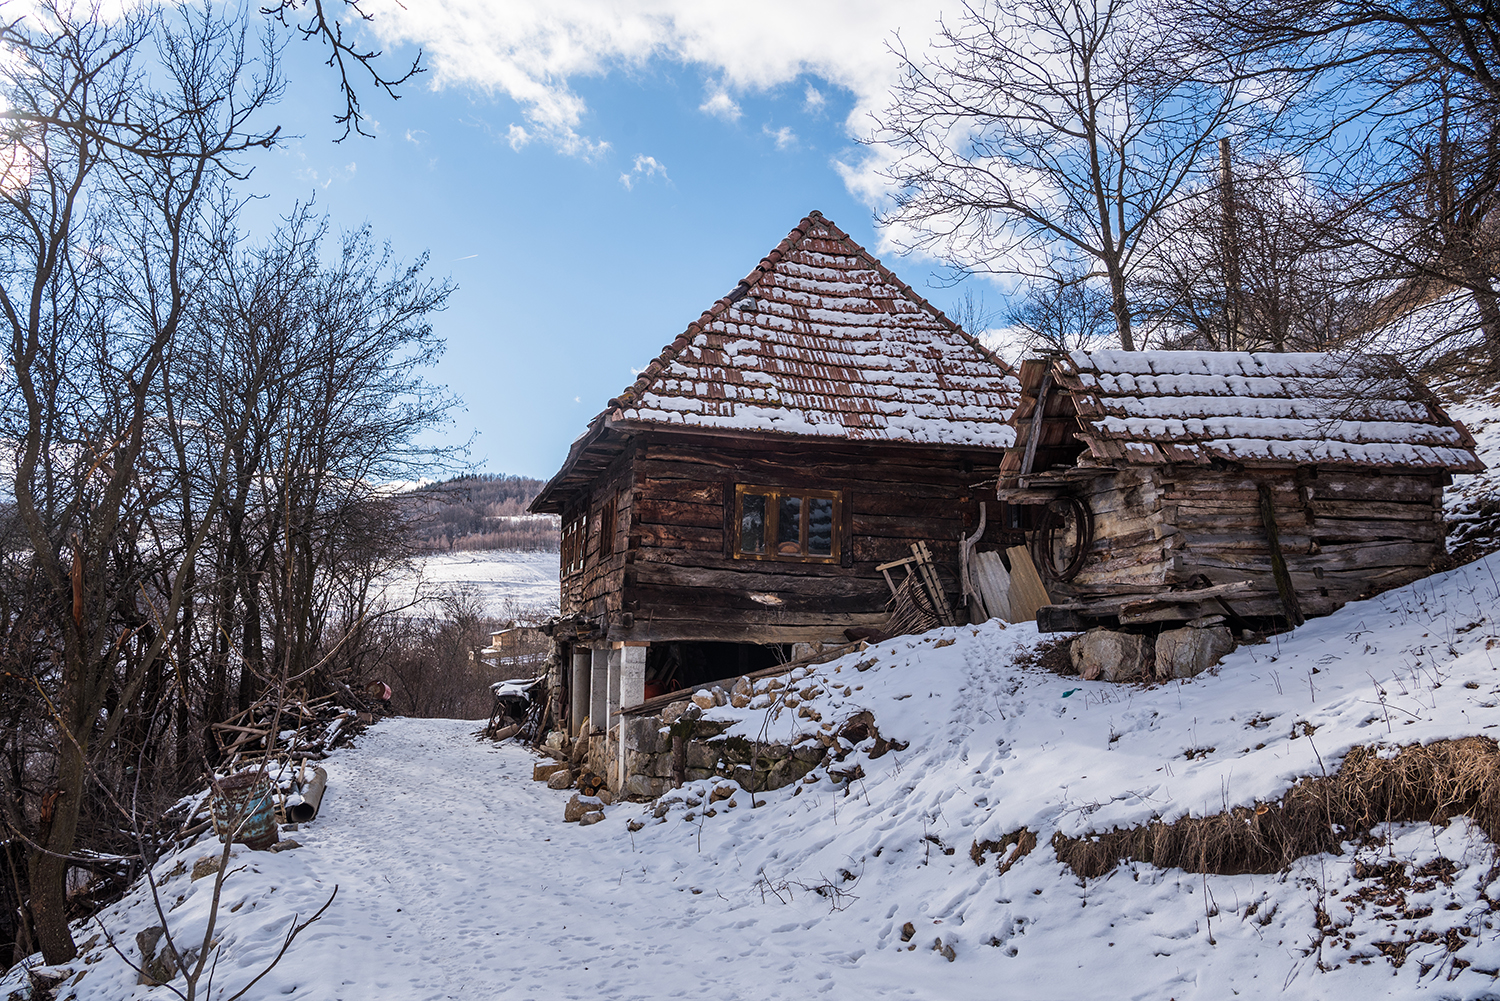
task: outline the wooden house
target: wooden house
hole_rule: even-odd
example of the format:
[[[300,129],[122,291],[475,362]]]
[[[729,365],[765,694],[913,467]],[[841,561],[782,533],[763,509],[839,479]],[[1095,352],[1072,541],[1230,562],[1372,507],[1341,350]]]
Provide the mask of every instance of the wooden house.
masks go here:
[[[1021,398],[1012,418],[1018,433],[1002,464],[997,496],[1013,504],[1032,506],[1031,552],[1053,599],[1036,617],[1043,631],[1193,621],[1208,616],[1265,624],[1327,613],[1361,594],[1420,577],[1445,550],[1442,495],[1452,473],[1482,470],[1470,433],[1446,415],[1436,399],[1387,356],[1358,360],[1322,354],[1263,353],[1076,351],[1021,364]]]
[[[926,542],[943,579],[958,593],[958,539],[977,522],[980,483],[992,483],[1013,432],[1007,422],[1017,386],[1012,370],[890,272],[832,222],[814,211],[735,287],[686,328],[590,424],[530,509],[562,516],[561,612],[553,637],[572,652],[570,722],[575,734],[585,716],[596,733],[615,712],[667,687],[686,687],[775,664],[796,643],[845,642],[845,629],[883,625],[891,594],[879,565],[909,555],[913,543]]]

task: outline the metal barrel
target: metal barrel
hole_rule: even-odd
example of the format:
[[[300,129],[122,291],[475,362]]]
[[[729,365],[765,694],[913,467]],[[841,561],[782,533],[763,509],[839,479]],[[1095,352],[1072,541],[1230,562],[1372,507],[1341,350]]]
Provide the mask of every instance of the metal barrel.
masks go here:
[[[235,775],[216,783],[211,802],[211,812],[215,830],[221,842],[231,841],[245,845],[253,850],[267,850],[279,839],[279,830],[275,818],[271,783],[264,773],[256,771]]]

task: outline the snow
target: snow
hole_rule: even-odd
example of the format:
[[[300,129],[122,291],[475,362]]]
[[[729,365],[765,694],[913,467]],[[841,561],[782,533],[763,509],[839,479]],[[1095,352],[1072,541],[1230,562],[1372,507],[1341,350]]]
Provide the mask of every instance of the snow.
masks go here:
[[[1485,891],[1492,847],[1468,821],[1381,827],[1374,842],[1300,860],[1283,874],[1208,877],[1131,862],[1084,882],[1058,862],[1049,839],[1269,801],[1298,779],[1333,770],[1354,745],[1388,747],[1500,731],[1500,554],[1314,620],[1294,633],[1237,649],[1211,674],[1153,687],[1090,682],[1028,664],[1040,640],[1032,626],[968,625],[890,641],[789,677],[793,695],[767,707],[711,711],[748,739],[797,739],[868,709],[884,737],[907,744],[873,760],[857,750],[834,770],[860,765],[864,775],[843,783],[823,765],[807,781],[773,792],[709,800],[717,782],[694,782],[653,804],[615,804],[588,829],[560,822],[569,795],[530,780],[533,757],[523,748],[473,740],[473,722],[389,719],[328,759],[329,790],[317,821],[291,834],[303,847],[276,855],[239,851],[225,889],[217,989],[232,993],[271,958],[294,915],[310,916],[338,884],[338,897],[251,996],[327,999],[656,998],[1081,998],[1493,998],[1500,945]],[[134,974],[99,941],[86,948],[62,997],[90,1001],[166,998],[166,988],[134,988]],[[154,867],[173,928],[186,938],[205,923],[212,882],[172,873],[215,847],[208,837]],[[137,931],[157,922],[143,886],[101,916],[129,955]],[[1002,875],[992,854],[976,866],[969,846],[1028,826],[1040,843]],[[1400,914],[1355,865],[1396,867],[1410,882]],[[1376,943],[1411,939],[1404,964],[1395,967]]]
[[[522,611],[556,612],[560,600],[559,555],[556,551],[492,550],[438,554],[419,559],[411,572],[388,583],[385,593],[387,600],[400,606],[418,600],[412,614],[427,614],[433,603],[419,599],[436,599],[457,593],[475,598],[487,616],[511,617]]]
[[[1476,453],[1488,468],[1484,472],[1455,476],[1452,487],[1445,491],[1445,514],[1450,526],[1450,549],[1462,543],[1472,541],[1486,548],[1500,547],[1500,398],[1491,401],[1480,398],[1447,408],[1449,415],[1464,424],[1476,441]]]

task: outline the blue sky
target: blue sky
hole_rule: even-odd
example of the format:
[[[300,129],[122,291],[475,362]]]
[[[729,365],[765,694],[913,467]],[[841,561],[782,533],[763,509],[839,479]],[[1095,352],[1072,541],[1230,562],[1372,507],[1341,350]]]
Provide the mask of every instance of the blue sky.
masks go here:
[[[932,8],[911,4],[826,4],[811,14],[780,3],[752,27],[732,11],[724,22],[673,8],[674,0],[618,6],[556,0],[542,15],[520,0],[502,5],[471,0],[429,0],[403,23],[387,8],[376,13],[393,70],[422,43],[431,72],[403,86],[398,103],[365,88],[362,95],[378,136],[335,143],[336,80],[309,43],[292,43],[287,50],[288,97],[270,113],[297,137],[259,161],[245,191],[267,196],[250,208],[250,230],[263,234],[296,199],[313,197],[339,229],[366,223],[405,260],[430,251],[432,274],[452,277],[458,289],[436,325],[449,347],[433,377],[465,400],[449,439],[476,434],[472,456],[484,471],[550,476],[585,423],[700,312],[726,293],[810,210],[819,208],[936,304],[951,312],[963,291],[943,287],[941,268],[888,252],[871,216],[879,190],[852,135],[882,101],[895,62],[883,48],[893,26],[925,38],[936,19]],[[999,309],[1003,299],[989,286],[986,305]],[[857,18],[859,30],[831,30]]]

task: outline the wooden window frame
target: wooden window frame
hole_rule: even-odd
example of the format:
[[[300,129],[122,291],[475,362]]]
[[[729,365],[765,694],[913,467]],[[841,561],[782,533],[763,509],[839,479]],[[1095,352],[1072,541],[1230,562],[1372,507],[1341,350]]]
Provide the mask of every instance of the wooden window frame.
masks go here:
[[[844,530],[844,491],[795,487],[781,487],[737,483],[735,487],[731,536],[731,555],[736,559],[822,564],[841,564]],[[748,553],[742,551],[740,534],[743,523],[743,503],[746,494],[767,497],[764,534],[768,551],[777,533],[779,513],[779,500],[783,497],[798,497],[805,501],[812,499],[830,499],[833,505],[830,533],[830,553],[826,555],[807,555],[807,505],[803,503],[799,529],[801,554],[780,554],[772,552]]]
[[[562,527],[560,560],[562,576],[566,577],[581,573],[585,566],[588,525],[588,514],[586,506],[571,519],[565,520]]]
[[[618,506],[619,494],[617,492],[610,495],[603,503],[599,519],[599,535],[598,556],[601,561],[613,555],[615,551],[615,538],[618,528]]]

